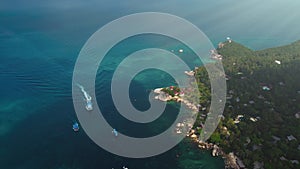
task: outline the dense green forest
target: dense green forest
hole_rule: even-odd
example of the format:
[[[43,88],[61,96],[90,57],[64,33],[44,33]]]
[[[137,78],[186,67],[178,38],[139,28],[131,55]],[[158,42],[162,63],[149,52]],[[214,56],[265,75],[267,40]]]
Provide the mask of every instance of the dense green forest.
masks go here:
[[[208,141],[218,144],[226,153],[233,152],[243,161],[247,168],[254,168],[254,164],[260,164],[266,169],[272,169],[276,168],[285,169],[300,168],[299,160],[300,162],[300,75],[300,40],[289,45],[257,51],[253,51],[233,41],[230,43],[225,41],[223,46],[217,49],[218,53],[223,56],[222,60],[227,79],[227,98],[224,116],[215,132]],[[210,95],[209,97],[210,86],[205,68],[201,66],[196,72],[196,78],[199,84],[201,95],[200,103],[208,108],[209,106]],[[200,124],[206,119],[199,115],[195,127],[201,132]],[[200,110],[200,114],[206,114],[210,109]]]

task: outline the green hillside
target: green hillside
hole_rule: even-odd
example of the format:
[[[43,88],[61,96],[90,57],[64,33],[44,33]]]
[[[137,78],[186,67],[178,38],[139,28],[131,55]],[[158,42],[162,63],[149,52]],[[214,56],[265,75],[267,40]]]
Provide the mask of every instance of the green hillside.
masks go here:
[[[300,164],[295,161],[300,159],[300,119],[297,114],[300,110],[300,40],[289,45],[257,51],[249,49],[235,42],[225,42],[222,48],[217,49],[218,53],[223,56],[223,64],[227,78],[227,98],[226,107],[224,113],[224,118],[220,123],[218,128],[209,141],[219,144],[226,153],[233,152],[241,159],[248,168],[253,168],[255,162],[263,165],[265,169],[282,168],[300,168]],[[208,93],[202,93],[205,91],[204,86],[210,86],[205,69],[202,67],[196,71],[196,77],[200,83],[202,95],[206,98],[201,98],[200,102],[205,106],[209,105]],[[196,128],[204,119],[198,118]],[[200,111],[205,114],[210,110]]]

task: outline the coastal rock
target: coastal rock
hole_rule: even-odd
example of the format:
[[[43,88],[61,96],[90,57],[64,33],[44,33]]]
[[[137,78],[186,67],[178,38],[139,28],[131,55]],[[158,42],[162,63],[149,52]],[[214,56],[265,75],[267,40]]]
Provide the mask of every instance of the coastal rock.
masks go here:
[[[213,148],[212,152],[212,156],[218,156],[218,151],[219,147],[216,145],[214,145]]]
[[[185,106],[186,106],[190,109],[194,110],[194,111],[198,112],[198,107],[201,107],[201,105],[196,105],[191,102],[188,100],[177,95],[173,96],[172,96],[168,94],[163,91],[162,92],[163,88],[156,88],[158,89],[154,89],[154,93],[157,94],[154,98],[161,101],[165,102],[168,101],[172,101],[181,102],[185,104]]]
[[[195,74],[195,72],[193,71],[185,71],[184,73],[189,76],[194,76]]]

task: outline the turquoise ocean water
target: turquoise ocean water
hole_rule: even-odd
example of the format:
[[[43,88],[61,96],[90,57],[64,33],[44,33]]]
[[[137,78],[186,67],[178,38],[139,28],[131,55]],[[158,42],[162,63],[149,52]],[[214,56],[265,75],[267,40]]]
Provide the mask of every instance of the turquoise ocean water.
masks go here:
[[[221,158],[212,158],[209,152],[200,151],[186,140],[171,150],[159,156],[146,159],[131,159],[115,156],[103,150],[94,144],[82,130],[78,133],[74,133],[71,128],[72,124],[76,119],[71,96],[72,73],[76,59],[81,48],[89,37],[98,29],[105,24],[124,15],[139,12],[152,11],[165,12],[177,15],[190,21],[200,28],[212,41],[214,45],[223,40],[228,36],[237,41],[253,49],[259,49],[286,44],[300,39],[298,18],[300,14],[297,8],[300,4],[295,0],[289,0],[285,1],[273,0],[262,2],[256,0],[250,1],[223,0],[209,2],[192,0],[184,1],[154,1],[148,4],[144,2],[131,0],[127,1],[100,1],[92,0],[85,2],[79,0],[67,1],[69,0],[43,2],[32,0],[26,1],[15,0],[0,2],[0,149],[0,169],[56,169],[60,168],[85,169],[102,168],[100,169],[120,168],[124,165],[131,169],[188,168],[208,168],[215,169],[225,167]],[[148,131],[150,135],[157,134],[170,124],[176,116],[176,105],[169,105],[164,114],[157,123],[137,127],[133,124],[129,124],[118,115],[111,101],[103,99],[110,96],[108,90],[111,76],[119,58],[114,56],[124,56],[132,51],[147,47],[157,47],[176,50],[186,47],[184,45],[166,38],[147,35],[143,37],[136,37],[121,44],[109,53],[107,59],[102,68],[98,70],[96,91],[98,100],[105,100],[101,107],[105,112],[104,116],[117,128],[133,134]],[[131,85],[131,98],[137,100],[134,104],[137,108],[143,110],[148,108],[147,95],[152,88],[175,84],[174,80],[168,75],[158,71],[150,71],[139,74]],[[202,63],[193,59],[193,54],[187,50],[180,56],[190,61],[191,67]]]

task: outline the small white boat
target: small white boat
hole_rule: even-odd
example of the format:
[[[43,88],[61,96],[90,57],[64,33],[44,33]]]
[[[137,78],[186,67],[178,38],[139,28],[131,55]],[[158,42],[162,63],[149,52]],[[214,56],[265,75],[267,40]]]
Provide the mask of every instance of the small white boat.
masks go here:
[[[93,110],[92,104],[91,100],[87,100],[86,109],[89,111]]]
[[[118,131],[115,129],[113,129],[112,132],[116,138],[118,135]]]

